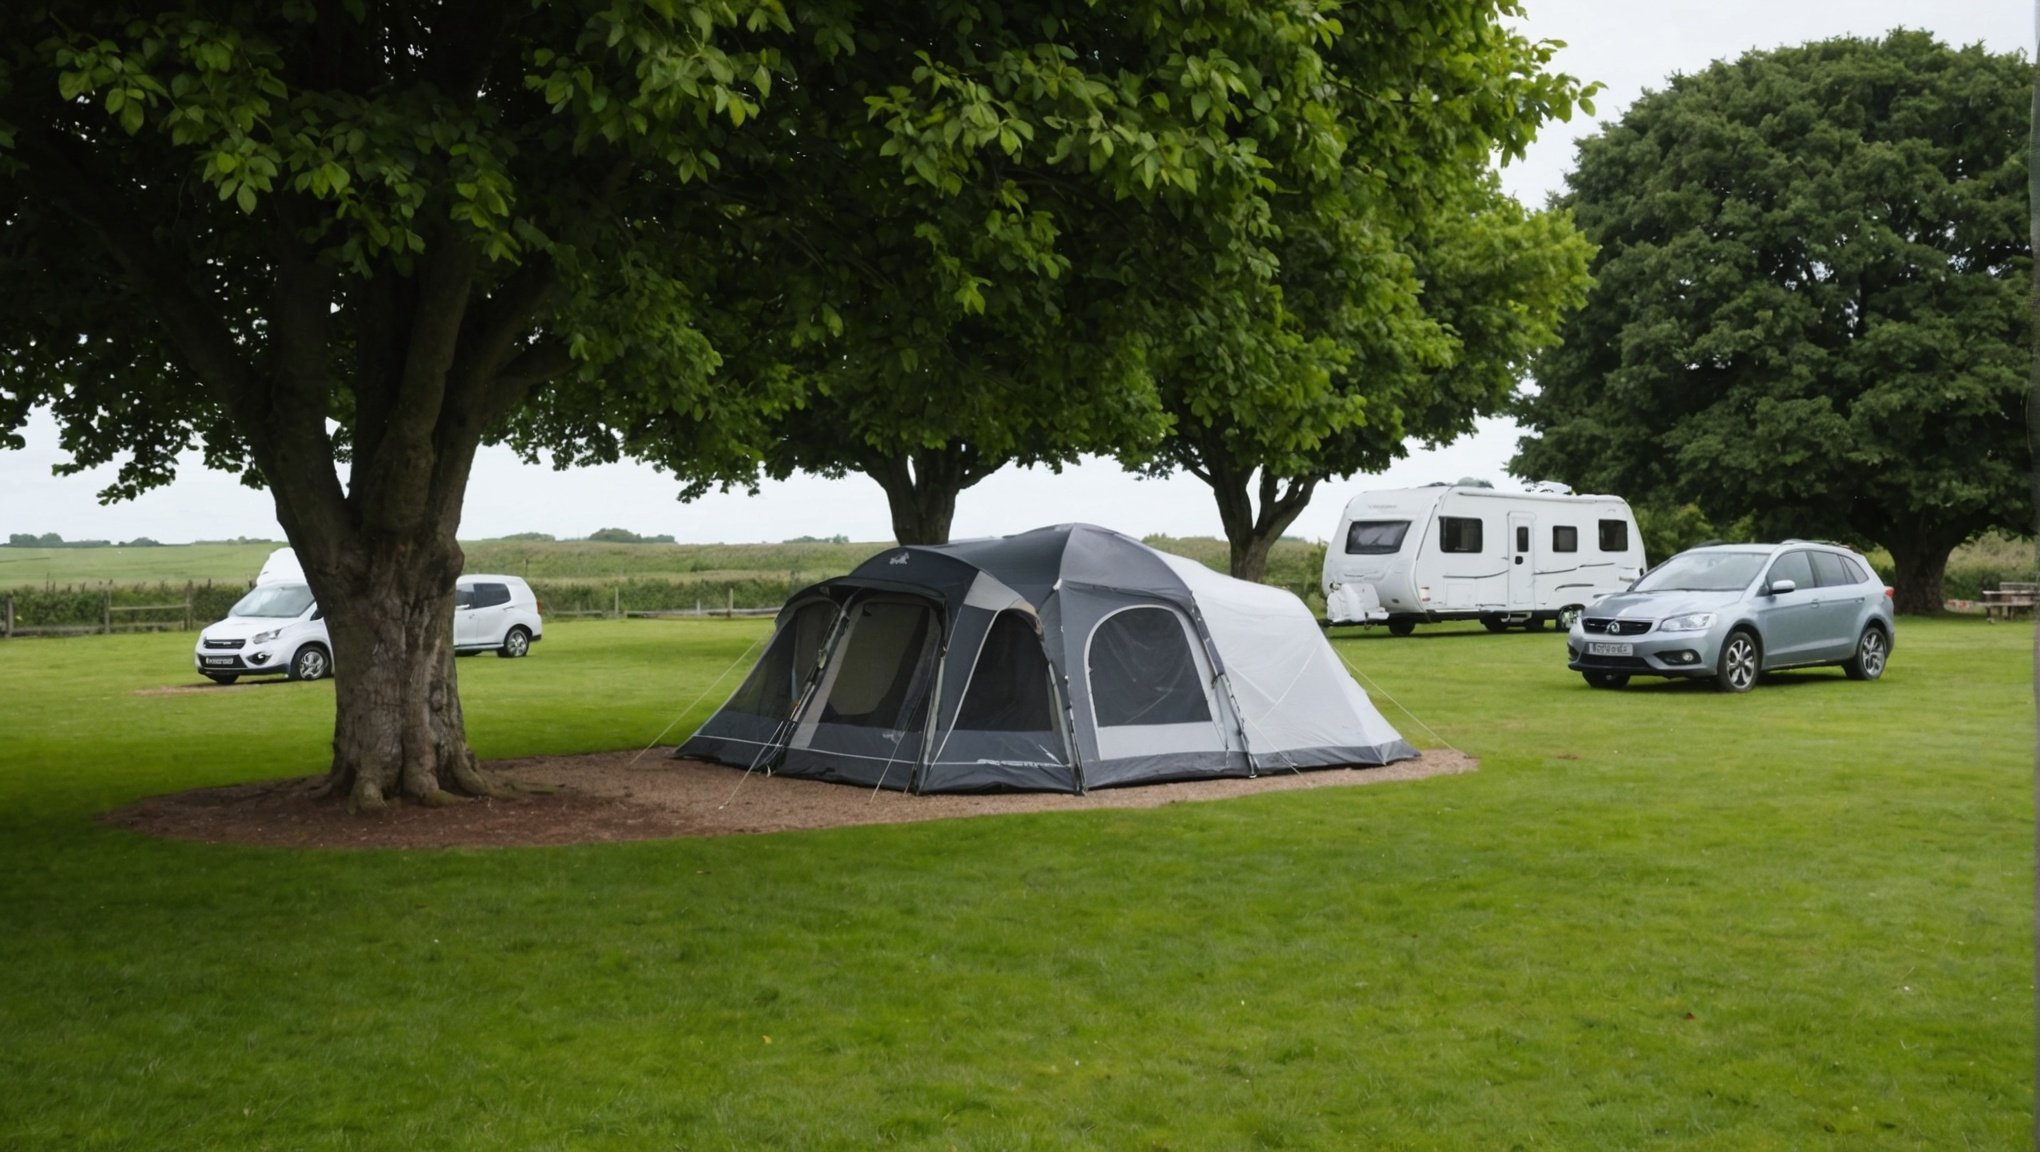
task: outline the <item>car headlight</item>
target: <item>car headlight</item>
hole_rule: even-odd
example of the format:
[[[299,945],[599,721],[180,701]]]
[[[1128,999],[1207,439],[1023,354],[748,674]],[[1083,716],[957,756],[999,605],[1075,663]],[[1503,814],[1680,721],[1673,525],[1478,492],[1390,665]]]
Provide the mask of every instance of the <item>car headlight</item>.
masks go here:
[[[277,629],[260,633],[253,637],[252,642],[256,644],[260,644],[267,643],[274,640],[281,635],[281,629]]]
[[[1698,613],[1666,619],[1660,626],[1660,632],[1692,632],[1705,630],[1713,624],[1715,618],[1713,613]]]

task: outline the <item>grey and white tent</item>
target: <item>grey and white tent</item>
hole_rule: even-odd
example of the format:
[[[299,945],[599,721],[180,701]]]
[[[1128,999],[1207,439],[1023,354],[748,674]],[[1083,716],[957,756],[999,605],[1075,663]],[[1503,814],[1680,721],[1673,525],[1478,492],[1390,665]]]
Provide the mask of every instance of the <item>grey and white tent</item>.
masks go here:
[[[763,655],[740,688],[675,754],[785,774],[918,792],[1058,791],[1340,766],[1373,766],[1416,756],[1348,675],[1301,601],[1286,591],[1230,578],[1107,529],[1077,523],[941,546],[896,548],[867,560],[849,575],[807,588],[788,601]]]

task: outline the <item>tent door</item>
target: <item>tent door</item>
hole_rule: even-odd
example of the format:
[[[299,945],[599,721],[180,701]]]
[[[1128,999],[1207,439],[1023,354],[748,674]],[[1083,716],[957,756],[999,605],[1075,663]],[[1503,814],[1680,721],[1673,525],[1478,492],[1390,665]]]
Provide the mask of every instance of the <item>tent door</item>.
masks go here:
[[[788,747],[790,753],[811,753],[840,764],[836,777],[906,788],[921,754],[941,643],[940,615],[932,604],[916,598],[880,594],[853,601],[821,681],[804,708]]]

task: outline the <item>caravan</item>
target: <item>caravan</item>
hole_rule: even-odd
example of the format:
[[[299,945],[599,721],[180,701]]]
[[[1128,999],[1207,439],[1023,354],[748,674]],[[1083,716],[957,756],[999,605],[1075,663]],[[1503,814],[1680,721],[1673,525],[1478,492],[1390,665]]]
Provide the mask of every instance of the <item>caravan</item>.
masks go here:
[[[1348,503],[1326,554],[1321,580],[1329,624],[1385,624],[1393,635],[1407,635],[1420,623],[1475,618],[1497,633],[1515,624],[1535,631],[1553,620],[1567,627],[1580,610],[1600,596],[1626,588],[1646,567],[1641,538],[1631,509],[1621,497],[1573,494],[1560,485],[1542,484],[1520,494],[1464,481],[1458,484],[1360,493]]]

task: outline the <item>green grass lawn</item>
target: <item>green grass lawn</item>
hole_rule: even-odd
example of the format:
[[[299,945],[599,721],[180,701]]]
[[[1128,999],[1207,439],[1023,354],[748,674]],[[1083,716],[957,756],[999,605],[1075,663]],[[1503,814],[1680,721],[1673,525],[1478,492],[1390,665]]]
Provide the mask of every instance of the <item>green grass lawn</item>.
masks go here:
[[[1482,757],[1475,775],[1135,811],[1032,815],[726,839],[527,849],[307,853],[152,841],[93,822],[96,811],[149,793],[316,770],[330,725],[331,684],[273,684],[245,692],[138,696],[137,689],[192,682],[188,634],[0,643],[0,1148],[1096,1149],[1948,1149],[2028,1146],[2033,1105],[2031,627],[1905,620],[1888,677],[1866,686],[1827,671],[1777,677],[1743,698],[1673,683],[1596,693],[1564,669],[1558,637],[1445,629],[1339,639],[1404,734]],[[556,625],[529,661],[461,661],[471,734],[485,757],[642,747],[763,632],[762,622],[635,622]]]

